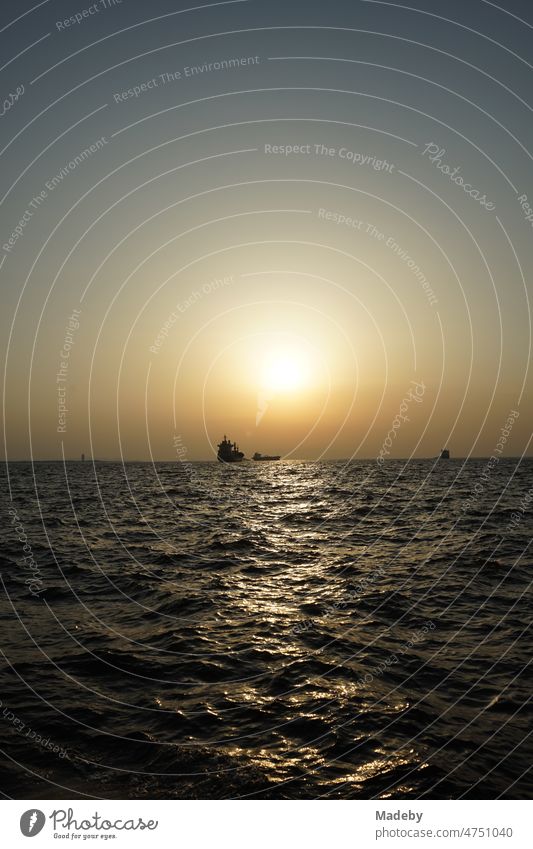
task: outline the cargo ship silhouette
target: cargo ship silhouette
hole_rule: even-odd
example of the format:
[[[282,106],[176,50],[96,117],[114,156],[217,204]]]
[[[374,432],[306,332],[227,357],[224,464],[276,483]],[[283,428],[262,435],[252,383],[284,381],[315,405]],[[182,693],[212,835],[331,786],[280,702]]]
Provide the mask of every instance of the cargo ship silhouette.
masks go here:
[[[243,461],[244,453],[240,451],[236,443],[229,440],[225,434],[223,440],[218,445],[218,449],[217,458],[220,462],[231,463]]]

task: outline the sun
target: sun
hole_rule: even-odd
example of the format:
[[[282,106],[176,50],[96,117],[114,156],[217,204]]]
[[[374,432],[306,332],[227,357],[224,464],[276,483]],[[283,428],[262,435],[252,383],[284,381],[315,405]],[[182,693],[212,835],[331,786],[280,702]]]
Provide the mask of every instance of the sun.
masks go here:
[[[261,387],[268,393],[291,393],[302,389],[307,385],[309,378],[309,363],[302,352],[292,349],[276,349],[268,352],[264,357],[261,372]]]

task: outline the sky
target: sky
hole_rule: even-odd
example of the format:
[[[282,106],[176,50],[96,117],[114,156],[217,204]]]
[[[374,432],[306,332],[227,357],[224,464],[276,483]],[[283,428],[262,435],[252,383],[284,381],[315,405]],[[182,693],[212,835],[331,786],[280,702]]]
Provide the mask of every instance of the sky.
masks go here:
[[[3,453],[7,459],[113,458],[209,460],[225,432],[249,457],[256,451],[298,459],[375,458],[389,438],[389,457],[433,457],[446,445],[454,456],[490,456],[506,430],[504,455],[531,454],[530,293],[533,211],[530,83],[533,16],[527,2],[413,0],[412,4],[373,1],[176,3],[171,1],[23,2],[2,3],[2,139],[0,265],[4,424]]]

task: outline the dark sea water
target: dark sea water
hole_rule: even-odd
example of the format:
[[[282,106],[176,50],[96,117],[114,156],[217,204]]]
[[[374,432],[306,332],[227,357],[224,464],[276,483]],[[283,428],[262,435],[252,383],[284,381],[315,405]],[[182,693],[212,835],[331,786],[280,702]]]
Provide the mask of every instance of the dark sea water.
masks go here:
[[[299,462],[222,464],[12,463],[2,474],[2,514],[6,526],[1,561],[3,579],[0,732],[3,794],[20,798],[370,798],[531,798],[532,730],[531,679],[531,540],[533,508],[533,462],[504,459],[488,471],[486,460],[388,462],[381,473],[374,462]],[[10,507],[21,522],[16,531]]]

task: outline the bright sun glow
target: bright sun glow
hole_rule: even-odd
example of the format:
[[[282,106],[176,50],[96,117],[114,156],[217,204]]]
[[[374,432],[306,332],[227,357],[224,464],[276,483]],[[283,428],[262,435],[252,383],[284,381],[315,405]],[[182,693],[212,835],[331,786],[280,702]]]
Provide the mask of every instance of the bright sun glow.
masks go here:
[[[268,392],[275,393],[285,393],[301,389],[308,383],[309,375],[309,365],[302,353],[291,350],[276,350],[269,353],[265,358],[263,363],[261,379],[262,388]]]

